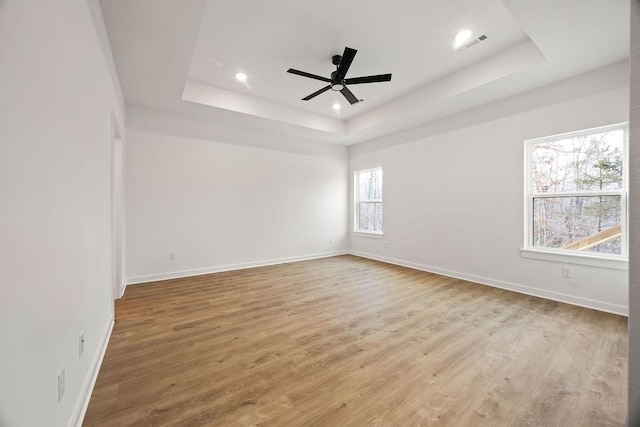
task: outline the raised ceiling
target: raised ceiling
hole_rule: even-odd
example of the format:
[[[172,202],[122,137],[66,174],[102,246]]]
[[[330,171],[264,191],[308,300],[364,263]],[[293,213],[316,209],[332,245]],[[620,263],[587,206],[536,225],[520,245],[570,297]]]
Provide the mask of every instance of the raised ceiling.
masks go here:
[[[327,0],[321,4],[291,0],[260,2],[249,0],[101,0],[101,5],[126,103],[297,136],[311,140],[350,145],[372,139],[530,89],[624,60],[629,52],[629,0],[400,0],[385,2]],[[307,102],[300,99],[324,86],[322,82],[286,73],[289,67],[328,77],[334,69],[330,56],[342,53],[345,45],[359,50],[347,76],[393,73],[392,82],[350,86],[351,90],[365,102],[349,105],[339,92],[328,91]],[[457,31],[469,28],[476,37],[485,33],[487,40],[459,53],[451,47]],[[233,77],[239,70],[249,76],[244,85]],[[330,106],[337,102],[343,106],[337,113]]]

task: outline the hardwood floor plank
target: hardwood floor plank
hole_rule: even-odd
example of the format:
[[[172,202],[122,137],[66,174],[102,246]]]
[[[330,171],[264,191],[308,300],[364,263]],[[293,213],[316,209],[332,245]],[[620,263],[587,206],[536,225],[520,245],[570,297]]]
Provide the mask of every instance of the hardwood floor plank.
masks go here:
[[[626,411],[626,318],[352,256],[329,258],[130,286],[124,298],[116,302],[116,323],[85,419],[85,426],[167,425],[172,426],[229,425],[319,426],[402,425],[478,426],[624,426]]]

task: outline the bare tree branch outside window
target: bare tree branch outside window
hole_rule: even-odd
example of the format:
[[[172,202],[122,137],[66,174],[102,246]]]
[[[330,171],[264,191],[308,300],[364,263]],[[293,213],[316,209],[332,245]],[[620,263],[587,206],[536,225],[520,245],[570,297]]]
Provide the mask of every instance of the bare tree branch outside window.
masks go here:
[[[574,242],[585,241],[589,244],[580,245],[580,250],[602,253],[621,254],[622,248],[621,223],[623,219],[622,192],[624,188],[623,167],[625,131],[619,128],[610,131],[537,142],[530,145],[533,222],[532,246],[555,248],[577,248]]]
[[[356,186],[356,231],[382,233],[382,169],[379,168],[355,172]]]

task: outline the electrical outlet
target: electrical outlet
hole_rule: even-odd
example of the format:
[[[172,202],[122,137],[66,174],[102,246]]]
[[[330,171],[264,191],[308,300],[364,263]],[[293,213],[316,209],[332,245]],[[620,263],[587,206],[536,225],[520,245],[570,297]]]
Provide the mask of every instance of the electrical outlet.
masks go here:
[[[81,334],[79,338],[79,358],[81,358],[83,354],[84,350],[84,346],[85,342],[84,334]]]
[[[385,248],[389,248],[389,243],[387,242],[385,242],[384,246]]]
[[[569,267],[563,267],[563,268],[562,272],[563,278],[573,278],[573,269]]]
[[[65,387],[66,383],[65,378],[65,369],[63,369],[59,375],[58,373],[58,401],[61,401],[63,396],[65,392]]]
[[[169,260],[176,260],[177,258],[177,253],[175,252],[169,252]]]
[[[329,244],[332,245],[333,243],[333,241],[330,237],[329,239]]]

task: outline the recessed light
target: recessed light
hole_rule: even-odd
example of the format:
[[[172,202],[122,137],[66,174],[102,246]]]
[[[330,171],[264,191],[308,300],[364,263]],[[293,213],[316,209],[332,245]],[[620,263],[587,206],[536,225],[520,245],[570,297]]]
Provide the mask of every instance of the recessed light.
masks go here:
[[[471,31],[467,30],[463,30],[459,32],[458,33],[455,37],[453,46],[456,50],[460,48],[464,43],[468,41],[471,36]]]
[[[335,102],[332,106],[332,108],[336,111],[340,110],[341,106],[340,104],[336,103]]]
[[[243,82],[247,80],[247,75],[241,72],[239,72],[235,74],[235,78],[239,81]]]
[[[477,44],[487,39],[487,35],[482,35],[476,38],[470,38],[468,39],[458,46],[454,49],[458,52],[461,52],[476,45]]]

